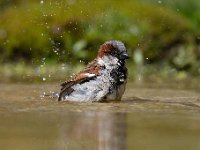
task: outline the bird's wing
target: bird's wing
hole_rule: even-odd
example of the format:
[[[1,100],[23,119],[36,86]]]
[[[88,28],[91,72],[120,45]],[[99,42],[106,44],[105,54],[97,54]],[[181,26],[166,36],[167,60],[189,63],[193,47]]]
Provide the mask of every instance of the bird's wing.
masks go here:
[[[87,65],[85,69],[84,69],[76,75],[71,80],[65,81],[65,82],[61,84],[61,92],[60,92],[58,100],[61,100],[62,97],[66,95],[70,95],[74,90],[72,87],[72,86],[77,84],[81,84],[85,82],[87,82],[93,79],[97,76],[99,75],[99,71],[100,67],[97,63],[91,62],[91,63]]]

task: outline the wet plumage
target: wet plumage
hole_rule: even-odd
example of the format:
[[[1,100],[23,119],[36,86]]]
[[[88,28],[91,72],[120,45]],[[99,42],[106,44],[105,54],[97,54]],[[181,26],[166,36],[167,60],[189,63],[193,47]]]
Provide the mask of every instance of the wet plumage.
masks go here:
[[[81,71],[70,80],[65,82],[61,84],[61,89],[58,100],[69,101],[91,102],[104,101],[116,100],[120,100],[124,92],[126,83],[127,75],[127,69],[125,65],[125,61],[128,57],[126,49],[123,43],[119,41],[108,41],[101,45],[96,58],[91,62]]]

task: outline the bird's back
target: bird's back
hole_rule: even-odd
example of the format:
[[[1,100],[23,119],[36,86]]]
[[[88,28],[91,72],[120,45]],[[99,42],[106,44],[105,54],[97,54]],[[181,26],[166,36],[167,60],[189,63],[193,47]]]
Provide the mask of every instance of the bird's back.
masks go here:
[[[80,101],[87,102],[91,101],[92,102],[99,101],[103,100],[106,95],[108,94],[110,89],[113,84],[114,86],[114,82],[111,76],[110,76],[106,73],[102,73],[93,79],[83,83],[79,83],[72,86],[71,87],[73,90],[73,92],[68,95],[65,96],[64,99],[70,101]]]

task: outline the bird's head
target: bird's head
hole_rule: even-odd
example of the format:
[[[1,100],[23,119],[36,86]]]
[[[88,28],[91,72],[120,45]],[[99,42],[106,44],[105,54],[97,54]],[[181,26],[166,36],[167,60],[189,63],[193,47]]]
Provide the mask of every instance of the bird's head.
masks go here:
[[[111,56],[118,59],[120,61],[126,61],[124,60],[129,58],[129,57],[127,53],[126,47],[124,45],[121,41],[111,40],[113,41],[108,41],[101,45],[99,50],[98,53],[98,57],[103,58],[105,56]]]

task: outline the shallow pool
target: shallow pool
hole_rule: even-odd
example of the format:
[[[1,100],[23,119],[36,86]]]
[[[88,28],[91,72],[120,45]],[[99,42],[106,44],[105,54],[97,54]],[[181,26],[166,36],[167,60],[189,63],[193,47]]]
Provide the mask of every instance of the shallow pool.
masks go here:
[[[176,84],[172,85],[146,84],[128,84],[127,89],[122,101],[118,103],[85,103],[57,102],[54,98],[43,97],[43,92],[47,93],[53,91],[58,91],[60,87],[56,84],[26,84],[15,83],[11,84],[0,84],[0,148],[4,150],[9,150],[13,149],[18,150],[52,150],[78,149],[91,150],[97,149],[100,150],[120,150],[124,149],[137,150],[200,150],[200,94],[197,88],[178,87]]]

